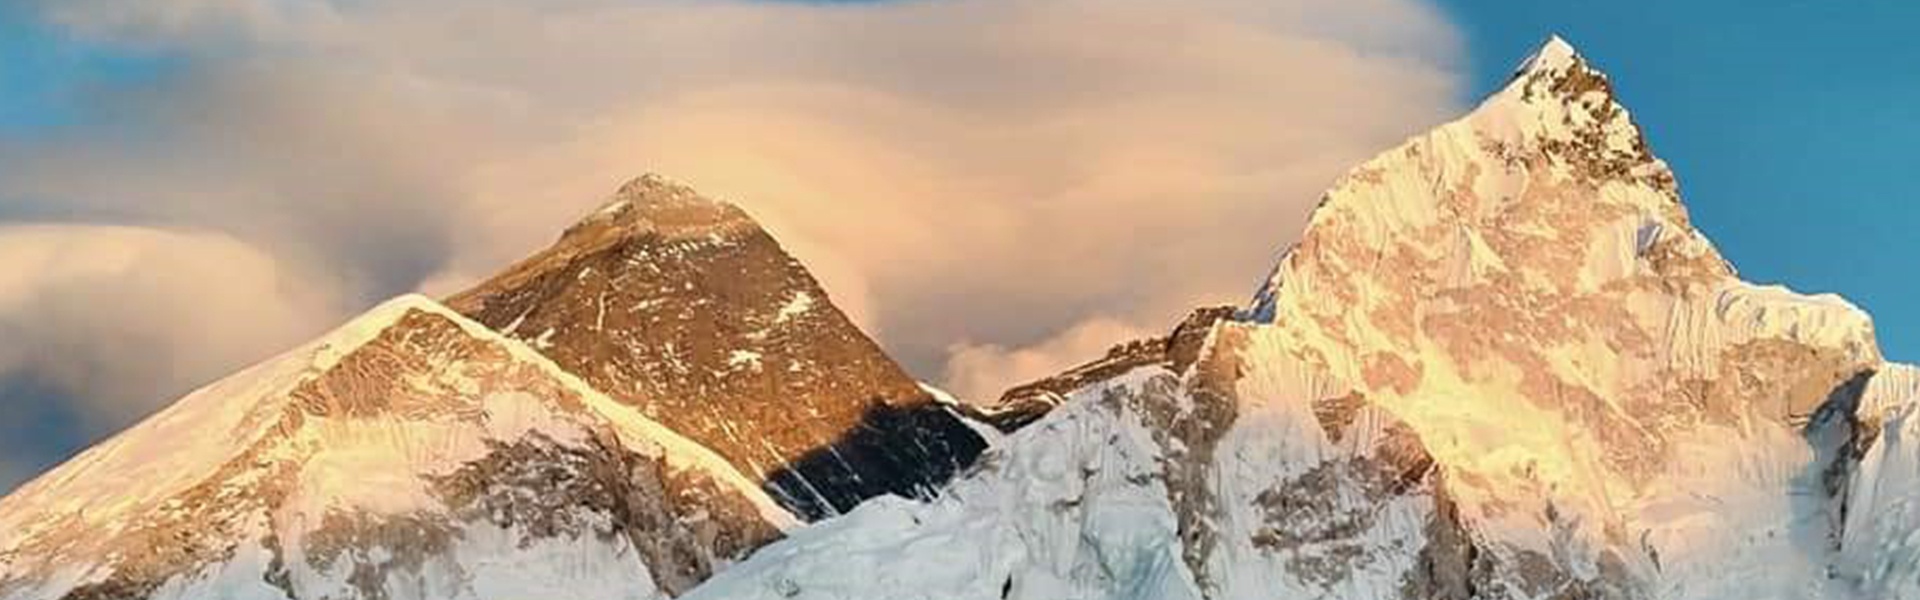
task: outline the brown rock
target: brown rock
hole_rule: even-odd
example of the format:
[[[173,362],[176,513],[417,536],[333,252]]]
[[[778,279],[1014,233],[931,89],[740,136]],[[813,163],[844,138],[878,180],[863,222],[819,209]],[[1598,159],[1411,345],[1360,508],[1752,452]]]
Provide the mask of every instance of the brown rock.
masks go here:
[[[505,334],[526,341],[597,388],[719,453],[798,514],[815,519],[847,510],[865,498],[887,493],[921,495],[973,461],[985,442],[937,402],[833,305],[814,278],[740,208],[704,197],[684,186],[650,174],[625,184],[606,207],[567,230],[557,243],[447,302],[453,308]]]

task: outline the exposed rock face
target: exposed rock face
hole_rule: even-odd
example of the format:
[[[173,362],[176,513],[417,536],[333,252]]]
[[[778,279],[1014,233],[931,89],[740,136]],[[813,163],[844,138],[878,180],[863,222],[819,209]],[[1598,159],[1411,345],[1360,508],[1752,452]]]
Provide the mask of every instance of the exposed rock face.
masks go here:
[[[971,462],[985,445],[981,438],[939,404],[842,314],[810,275],[740,209],[656,176],[645,176],[623,186],[609,204],[572,228],[553,246],[448,301],[456,310],[532,346],[616,399],[719,453],[801,516],[816,518],[845,511],[865,499],[885,492],[918,497]]]
[[[1004,412],[1032,421],[981,460],[982,466],[932,505],[881,504],[774,545],[691,594],[698,598],[865,598],[910,588],[945,598],[1444,598],[1517,599],[1920,598],[1916,450],[1904,438],[1920,394],[1912,369],[1883,362],[1868,317],[1844,300],[1746,284],[1689,223],[1671,172],[1650,151],[1604,75],[1555,38],[1477,110],[1367,162],[1334,183],[1304,234],[1251,304],[1228,321],[1207,320],[1192,360],[1169,360],[1166,341],[1123,346],[1102,360],[1008,394]],[[852,579],[814,574],[850,556],[883,575]],[[913,553],[930,539],[946,541],[940,552]],[[934,567],[945,562],[978,565],[961,573]]]
[[[717,456],[600,394],[517,342],[502,338],[425,298],[407,297],[385,304],[318,341],[213,384],[0,501],[0,598],[15,600],[107,598],[448,598],[555,597],[656,598],[679,593],[797,523],[769,497]]]

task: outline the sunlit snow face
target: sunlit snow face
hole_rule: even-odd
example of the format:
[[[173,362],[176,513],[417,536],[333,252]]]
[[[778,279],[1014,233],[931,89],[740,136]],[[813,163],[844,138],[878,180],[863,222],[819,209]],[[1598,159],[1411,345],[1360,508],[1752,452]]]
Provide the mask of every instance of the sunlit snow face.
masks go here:
[[[154,598],[190,598],[268,586],[294,596],[371,595],[402,578],[426,588],[430,597],[453,597],[498,586],[552,591],[565,567],[602,564],[607,572],[573,576],[580,586],[679,593],[710,572],[711,560],[665,559],[654,553],[635,563],[637,539],[674,557],[732,557],[798,523],[757,486],[712,452],[594,390],[535,351],[420,296],[403,296],[300,348],[208,387],[0,503],[0,591],[133,589]],[[482,560],[489,568],[485,576],[465,574]],[[705,538],[682,529],[697,523]],[[64,573],[88,573],[84,582]]]
[[[1475,112],[1358,167],[1329,192],[1302,243],[1286,258],[1251,314],[1272,326],[1286,352],[1326,369],[1411,426],[1449,475],[1447,489],[1466,515],[1520,556],[1554,557],[1568,568],[1624,569],[1651,578],[1660,568],[1650,552],[1679,553],[1700,541],[1700,518],[1716,524],[1752,519],[1791,529],[1819,509],[1776,500],[1796,471],[1833,460],[1832,448],[1810,443],[1796,432],[1813,413],[1881,363],[1868,317],[1842,299],[1745,284],[1689,224],[1666,166],[1649,153],[1625,110],[1612,102],[1608,81],[1556,40]],[[1751,552],[1781,557],[1781,582],[1809,576],[1818,558],[1785,543],[1756,545]],[[1729,504],[1706,518],[1692,513],[1709,508],[1675,489],[1706,489]],[[1711,570],[1727,556],[1712,555],[1682,563],[1669,554],[1667,568]],[[1637,531],[1651,552],[1621,541]]]

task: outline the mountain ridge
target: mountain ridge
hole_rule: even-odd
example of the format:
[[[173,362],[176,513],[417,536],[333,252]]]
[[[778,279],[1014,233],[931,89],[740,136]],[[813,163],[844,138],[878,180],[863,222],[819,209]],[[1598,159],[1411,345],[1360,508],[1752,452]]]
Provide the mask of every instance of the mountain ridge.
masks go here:
[[[1898,470],[1912,449],[1876,436],[1912,422],[1857,410],[1861,406],[1914,406],[1905,366],[1887,364],[1877,350],[1869,317],[1844,300],[1745,283],[1689,221],[1674,178],[1614,96],[1608,78],[1556,37],[1519,68],[1513,80],[1465,116],[1382,153],[1337,180],[1254,299],[1236,317],[1211,324],[1198,359],[1185,368],[1149,359],[1085,380],[982,460],[983,467],[929,506],[879,503],[770,547],[696,591],[692,598],[868,598],[890,589],[930,589],[951,598],[1577,598],[1920,597],[1893,528],[1860,534],[1856,500],[1909,477]],[[881,581],[815,574],[849,555],[875,561]],[[905,555],[928,540],[979,540],[932,558]],[[936,565],[975,556],[985,568],[941,573]]]
[[[447,302],[403,296],[313,343],[207,388],[125,434],[101,446],[0,502],[0,598],[505,598],[859,599],[910,596],[981,600],[1314,598],[1535,599],[1920,598],[1920,446],[1920,370],[1880,355],[1870,315],[1840,298],[1747,283],[1690,220],[1671,169],[1653,153],[1605,75],[1556,35],[1472,112],[1384,151],[1337,179],[1246,306],[1196,310],[1164,337],[1118,346],[1099,360],[1008,392],[996,406],[962,411],[913,380],[833,307],[824,289],[741,209],[654,174],[631,180],[547,248]],[[167,478],[98,457],[150,453],[184,461]],[[194,411],[218,400],[255,402],[283,420],[226,411]],[[99,464],[155,491],[117,497]],[[200,430],[234,430],[258,436],[238,451]],[[956,412],[979,416],[1005,434],[978,432]],[[72,481],[98,486],[95,494],[65,494]],[[98,512],[108,496],[136,503]]]
[[[561,558],[624,566],[574,583],[613,589],[684,591],[722,565],[799,523],[720,457],[594,391],[543,357],[419,295],[391,299],[319,340],[210,386],[41,478],[0,503],[7,536],[0,538],[0,598],[196,598],[208,594],[253,597],[491,597],[507,589],[553,593],[567,589]],[[483,565],[460,557],[467,552],[490,556]]]

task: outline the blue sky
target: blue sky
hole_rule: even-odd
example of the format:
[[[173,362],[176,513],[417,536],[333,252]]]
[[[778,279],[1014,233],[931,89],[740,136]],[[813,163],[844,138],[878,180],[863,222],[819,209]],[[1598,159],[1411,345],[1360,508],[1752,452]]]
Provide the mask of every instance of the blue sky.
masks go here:
[[[91,94],[100,94],[117,85],[139,84],[163,73],[173,62],[163,57],[123,52],[75,41],[63,30],[46,26],[27,13],[27,3],[0,2],[0,135],[29,135],[44,129],[73,123],[85,116],[77,108]]]

